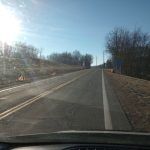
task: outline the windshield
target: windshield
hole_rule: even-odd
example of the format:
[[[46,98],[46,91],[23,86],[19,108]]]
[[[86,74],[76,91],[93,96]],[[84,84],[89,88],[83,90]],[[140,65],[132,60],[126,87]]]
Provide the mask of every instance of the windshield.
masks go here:
[[[146,0],[87,0],[0,0],[0,137],[45,133],[49,133],[61,131],[107,131],[150,132],[150,23],[149,19],[150,9],[150,1]]]

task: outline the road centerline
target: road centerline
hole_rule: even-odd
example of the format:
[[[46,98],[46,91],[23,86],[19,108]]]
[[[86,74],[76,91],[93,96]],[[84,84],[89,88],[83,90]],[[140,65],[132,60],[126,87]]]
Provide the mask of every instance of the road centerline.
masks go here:
[[[86,74],[90,72],[85,72],[72,79],[67,82],[61,84],[53,88],[49,91],[46,91],[42,93],[41,94],[34,97],[28,100],[27,100],[24,102],[20,104],[18,104],[18,105],[11,108],[1,113],[0,114],[0,120],[1,120],[14,113],[17,111],[18,111],[23,108],[31,104],[36,101],[37,101],[41,98],[56,91],[65,86],[73,82],[81,77]]]
[[[112,125],[112,121],[110,112],[108,100],[106,91],[104,77],[104,73],[102,69],[102,90],[103,102],[104,116],[104,121],[105,129],[108,130],[112,130],[113,129]]]

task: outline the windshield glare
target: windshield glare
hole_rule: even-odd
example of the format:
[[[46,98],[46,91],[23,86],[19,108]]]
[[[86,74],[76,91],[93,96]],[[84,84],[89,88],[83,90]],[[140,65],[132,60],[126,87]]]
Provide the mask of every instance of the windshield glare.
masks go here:
[[[115,131],[150,133],[150,27],[149,15],[150,13],[150,1],[144,0],[131,1],[127,0],[122,1],[118,0],[47,0],[43,1],[37,0],[0,0],[0,136],[12,136],[34,134],[49,133],[61,131]]]

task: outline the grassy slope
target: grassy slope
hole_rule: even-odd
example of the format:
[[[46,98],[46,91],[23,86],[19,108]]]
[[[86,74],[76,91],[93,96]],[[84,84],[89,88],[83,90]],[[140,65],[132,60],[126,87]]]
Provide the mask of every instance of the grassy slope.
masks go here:
[[[110,71],[105,71],[105,73],[108,79],[111,83],[113,87],[114,93],[115,91],[116,95],[120,101],[120,103],[124,110],[129,120],[132,125],[134,131],[146,131],[150,132],[150,81],[140,79],[114,73],[108,72]]]
[[[61,64],[47,61],[41,61],[37,59],[32,60],[20,59],[10,59],[12,60],[7,59],[5,60],[6,66],[6,73],[7,74],[3,75],[3,61],[1,58],[0,67],[0,88],[14,84],[18,84],[21,82],[19,81],[15,81],[19,78],[18,77],[22,76],[25,77],[25,81],[21,81],[24,82],[31,82],[31,81],[39,79],[53,76],[79,70],[83,68],[81,66],[77,66]]]

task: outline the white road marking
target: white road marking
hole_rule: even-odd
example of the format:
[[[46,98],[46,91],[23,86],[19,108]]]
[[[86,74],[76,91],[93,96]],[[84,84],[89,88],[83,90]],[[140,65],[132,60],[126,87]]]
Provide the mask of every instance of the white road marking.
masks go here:
[[[9,88],[1,90],[0,93],[4,92],[5,91],[10,91],[17,88],[22,87],[28,84],[29,83],[21,85],[20,86],[16,86]]]
[[[61,84],[54,88],[49,91],[47,91],[39,95],[24,102],[5,111],[1,113],[0,114],[0,120],[1,120],[14,113],[17,111],[18,111],[23,108],[31,104],[36,101],[40,100],[40,98],[41,98],[56,91],[61,88],[73,82],[78,79],[82,76],[88,73],[90,72],[88,72],[84,73],[86,72],[83,73],[69,81]]]
[[[112,130],[113,129],[112,124],[111,116],[108,102],[106,91],[104,77],[104,73],[102,69],[102,88],[103,102],[104,115],[104,119],[105,129],[108,130]]]
[[[6,100],[7,98],[8,97],[4,97],[0,98],[0,100]]]
[[[58,77],[62,77],[67,75],[75,73],[76,72],[69,72],[71,73],[62,74],[64,75],[59,75],[54,77],[50,77],[45,79],[40,79],[42,80],[32,82],[30,83],[26,83],[22,85],[16,86],[15,86],[1,90],[0,89],[0,93],[7,91],[12,91],[10,90],[16,89],[22,87],[27,86],[31,84],[36,84],[43,81],[48,80],[54,79]],[[79,70],[78,72],[79,72],[83,70]]]

